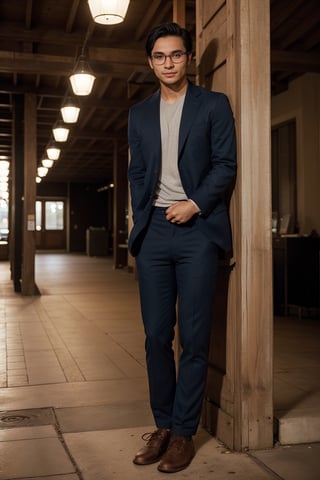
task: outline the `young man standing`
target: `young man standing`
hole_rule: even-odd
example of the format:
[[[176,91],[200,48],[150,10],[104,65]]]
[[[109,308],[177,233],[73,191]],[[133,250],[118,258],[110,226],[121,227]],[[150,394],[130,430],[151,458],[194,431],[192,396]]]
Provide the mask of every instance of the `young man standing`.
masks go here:
[[[206,380],[213,298],[218,262],[218,252],[231,250],[230,226],[224,196],[227,189],[234,180],[236,172],[234,120],[228,100],[224,94],[210,91],[192,84],[187,80],[187,67],[192,57],[192,42],[188,31],[173,22],[156,26],[147,37],[146,50],[149,64],[160,83],[160,90],[131,109],[129,115],[129,141],[131,157],[128,174],[130,185],[134,225],[129,238],[129,250],[136,259],[140,293],[141,308],[146,338],[146,355],[151,407],[157,428],[134,458],[134,464],[145,465],[159,461],[158,470],[168,473],[180,471],[189,465],[195,453],[192,437],[196,432],[199,422]],[[182,351],[177,375],[172,347],[177,312]]]

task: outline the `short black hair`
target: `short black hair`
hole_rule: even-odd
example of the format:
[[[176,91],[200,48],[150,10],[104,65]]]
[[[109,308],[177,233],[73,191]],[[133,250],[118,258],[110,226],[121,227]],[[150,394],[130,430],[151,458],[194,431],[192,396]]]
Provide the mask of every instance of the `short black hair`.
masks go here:
[[[152,50],[157,39],[161,37],[172,36],[177,36],[182,38],[185,48],[188,53],[192,52],[192,39],[190,34],[187,30],[176,23],[162,23],[151,30],[148,35],[145,46],[147,55],[150,58]]]

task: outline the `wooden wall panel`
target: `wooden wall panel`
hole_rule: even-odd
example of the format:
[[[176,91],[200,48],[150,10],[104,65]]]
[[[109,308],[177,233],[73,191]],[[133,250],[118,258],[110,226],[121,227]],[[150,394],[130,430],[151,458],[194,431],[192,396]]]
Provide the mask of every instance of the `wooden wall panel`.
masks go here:
[[[198,79],[199,84],[208,88],[211,88],[213,84],[213,77],[217,76],[217,71],[224,66],[226,59],[227,47],[226,40],[227,34],[226,9],[221,9],[212,19],[211,21],[203,31],[201,37],[197,40],[196,56]]]
[[[224,9],[226,2],[225,0],[213,0],[209,1],[203,1],[198,3],[199,8],[197,11],[197,16],[199,16],[199,26],[201,27],[201,31],[204,31],[207,25],[211,22],[212,22],[213,18],[221,9],[226,10]]]
[[[219,68],[214,74],[213,78],[212,79],[211,89],[215,90],[220,92],[227,93],[226,85],[227,71],[225,65]]]

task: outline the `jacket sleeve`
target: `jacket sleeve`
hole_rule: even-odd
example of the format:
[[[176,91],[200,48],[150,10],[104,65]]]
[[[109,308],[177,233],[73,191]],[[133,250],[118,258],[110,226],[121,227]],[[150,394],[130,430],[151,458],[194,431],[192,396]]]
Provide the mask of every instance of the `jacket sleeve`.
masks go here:
[[[134,109],[129,110],[128,125],[128,137],[130,153],[130,160],[128,170],[128,178],[130,186],[131,199],[133,218],[135,221],[135,215],[137,211],[139,202],[143,194],[144,189],[145,167],[141,147],[141,139],[137,127],[138,123],[135,118],[135,113]]]

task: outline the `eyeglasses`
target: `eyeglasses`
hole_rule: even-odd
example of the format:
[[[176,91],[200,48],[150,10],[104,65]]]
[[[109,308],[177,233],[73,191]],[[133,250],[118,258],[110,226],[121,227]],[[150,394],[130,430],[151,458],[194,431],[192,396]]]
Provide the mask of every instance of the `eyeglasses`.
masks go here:
[[[188,54],[185,50],[185,52],[180,51],[176,51],[168,55],[166,55],[162,53],[156,53],[150,56],[152,60],[155,65],[163,65],[166,61],[167,58],[171,58],[169,59],[175,64],[181,63],[183,60],[184,55]]]

